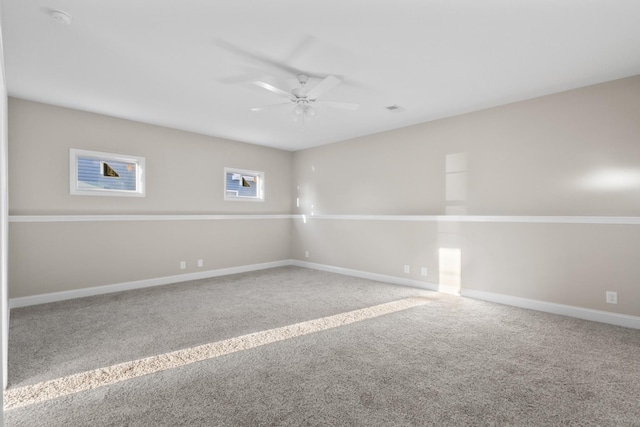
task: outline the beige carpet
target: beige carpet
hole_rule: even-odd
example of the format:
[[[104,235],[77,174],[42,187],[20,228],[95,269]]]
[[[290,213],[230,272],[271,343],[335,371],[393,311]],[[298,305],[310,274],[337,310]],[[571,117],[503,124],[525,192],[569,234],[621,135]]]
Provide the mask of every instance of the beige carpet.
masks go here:
[[[6,426],[158,426],[443,425],[581,425],[640,426],[640,331],[288,266],[266,271],[12,310],[8,396],[21,404],[5,412]],[[178,366],[93,388],[78,379],[74,392],[50,399],[14,396],[17,391],[54,383],[65,377],[101,372],[122,364],[151,358],[150,366],[161,366],[184,349],[200,348],[218,352],[223,342],[238,344],[237,350],[198,361],[183,354]],[[260,345],[247,345],[249,336],[258,337]],[[300,335],[302,325],[316,325]]]
[[[4,409],[7,410],[42,402],[71,394],[89,390],[179,367],[268,344],[353,323],[421,305],[427,303],[428,297],[414,297],[362,309],[287,326],[258,332],[238,337],[132,361],[76,374],[27,386],[9,389],[4,396]]]

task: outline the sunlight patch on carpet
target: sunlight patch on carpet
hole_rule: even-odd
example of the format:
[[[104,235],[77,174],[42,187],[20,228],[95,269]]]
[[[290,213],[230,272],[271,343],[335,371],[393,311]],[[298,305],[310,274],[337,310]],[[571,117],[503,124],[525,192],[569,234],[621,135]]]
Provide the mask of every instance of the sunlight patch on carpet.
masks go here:
[[[430,300],[425,297],[412,297],[396,301],[281,327],[267,330],[141,359],[101,368],[27,386],[4,391],[4,409],[9,410],[105,386],[210,359],[240,351],[350,324],[426,304]]]

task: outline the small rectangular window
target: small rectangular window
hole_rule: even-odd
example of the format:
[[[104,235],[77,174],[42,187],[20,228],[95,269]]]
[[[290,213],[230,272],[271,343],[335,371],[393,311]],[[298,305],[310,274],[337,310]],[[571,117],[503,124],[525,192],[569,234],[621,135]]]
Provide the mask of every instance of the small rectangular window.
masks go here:
[[[145,159],[142,157],[74,149],[70,149],[70,195],[77,195],[128,196],[145,197],[144,179]]]
[[[264,172],[229,168],[224,169],[225,187],[224,200],[255,201],[264,201]]]

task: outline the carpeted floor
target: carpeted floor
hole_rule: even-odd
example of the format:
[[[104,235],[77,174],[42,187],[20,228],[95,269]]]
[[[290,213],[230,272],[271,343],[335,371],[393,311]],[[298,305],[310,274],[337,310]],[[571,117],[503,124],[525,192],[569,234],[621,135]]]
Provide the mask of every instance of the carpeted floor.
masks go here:
[[[399,425],[571,425],[640,426],[640,331],[301,268],[288,267],[12,310],[9,349],[9,392],[72,375],[203,345],[233,342],[240,337],[272,330],[290,330],[292,325],[334,322],[330,326],[257,346],[241,347],[228,353],[104,386],[6,410],[4,418],[6,426],[255,426],[350,425],[354,426]],[[371,313],[380,306],[398,308],[355,319],[353,313]],[[405,300],[421,300],[416,304],[402,305]],[[353,321],[336,321],[346,316]]]

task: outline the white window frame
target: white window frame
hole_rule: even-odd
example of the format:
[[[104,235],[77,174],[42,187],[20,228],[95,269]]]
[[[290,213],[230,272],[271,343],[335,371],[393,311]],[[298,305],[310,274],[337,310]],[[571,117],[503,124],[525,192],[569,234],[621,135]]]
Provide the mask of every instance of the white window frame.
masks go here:
[[[242,169],[227,167],[225,167],[223,177],[223,185],[224,201],[237,201],[260,202],[264,202],[265,198],[264,195],[265,177],[265,173],[261,171],[257,171]],[[229,195],[234,190],[227,190],[227,176],[229,173],[242,175],[251,177],[258,178],[257,192],[257,196],[245,196],[235,195]]]
[[[75,195],[96,196],[145,197],[145,157],[77,149],[70,149],[70,194]],[[97,188],[93,189],[87,188],[80,188],[78,180],[78,157],[89,157],[94,158],[103,162],[114,161],[127,162],[136,164],[136,190],[107,189]]]

